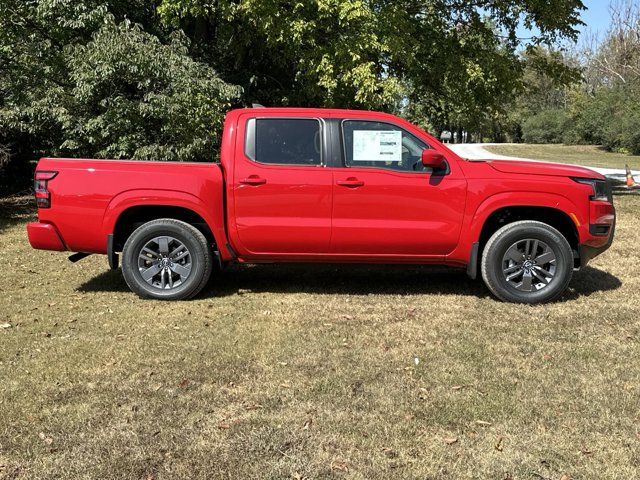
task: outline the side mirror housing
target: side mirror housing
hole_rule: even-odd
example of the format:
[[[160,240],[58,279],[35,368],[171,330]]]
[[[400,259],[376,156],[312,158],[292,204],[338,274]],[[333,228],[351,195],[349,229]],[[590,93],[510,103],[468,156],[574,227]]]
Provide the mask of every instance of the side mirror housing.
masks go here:
[[[422,151],[421,158],[422,162],[425,167],[429,167],[435,169],[441,167],[445,161],[445,157],[440,153],[433,149],[426,149]]]

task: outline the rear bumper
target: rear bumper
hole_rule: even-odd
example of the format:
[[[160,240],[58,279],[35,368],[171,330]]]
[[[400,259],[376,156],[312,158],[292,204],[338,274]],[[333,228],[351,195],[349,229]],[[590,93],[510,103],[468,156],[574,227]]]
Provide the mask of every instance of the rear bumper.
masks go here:
[[[29,242],[33,248],[45,250],[64,251],[66,247],[61,237],[56,229],[52,224],[37,222],[32,222],[27,225],[27,230]]]

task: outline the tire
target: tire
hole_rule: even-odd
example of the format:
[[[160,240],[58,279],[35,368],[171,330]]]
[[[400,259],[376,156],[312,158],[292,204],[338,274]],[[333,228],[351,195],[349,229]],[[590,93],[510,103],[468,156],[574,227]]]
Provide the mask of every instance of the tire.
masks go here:
[[[130,289],[141,297],[165,300],[181,300],[190,298],[198,294],[207,283],[211,275],[213,264],[212,250],[206,238],[198,229],[187,223],[172,219],[158,219],[146,223],[135,230],[127,240],[123,248],[122,269],[124,278]]]
[[[518,221],[504,226],[494,233],[486,244],[482,254],[481,271],[484,282],[492,293],[500,299],[507,302],[532,304],[548,302],[558,298],[567,288],[572,278],[574,262],[572,249],[567,240],[558,230],[544,223],[536,221]]]

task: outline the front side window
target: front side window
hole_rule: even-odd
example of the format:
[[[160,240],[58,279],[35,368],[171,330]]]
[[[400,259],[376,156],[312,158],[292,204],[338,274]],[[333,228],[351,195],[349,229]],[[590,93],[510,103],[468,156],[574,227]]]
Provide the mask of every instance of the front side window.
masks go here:
[[[413,135],[394,125],[382,122],[345,120],[342,126],[346,167],[369,167],[411,172],[431,171],[421,163],[422,150],[429,148],[428,145]]]
[[[248,155],[257,162],[268,164],[293,165],[308,165],[313,166],[321,164],[320,122],[315,119],[288,119],[270,118],[249,120],[248,129],[255,128],[253,145],[247,145]]]

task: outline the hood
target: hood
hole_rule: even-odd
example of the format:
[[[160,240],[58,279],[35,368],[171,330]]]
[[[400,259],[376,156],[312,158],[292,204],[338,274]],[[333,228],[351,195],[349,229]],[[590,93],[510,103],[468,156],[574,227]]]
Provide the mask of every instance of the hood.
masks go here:
[[[570,177],[575,177],[599,179],[604,179],[604,176],[588,168],[574,165],[534,161],[510,160],[485,160],[493,169],[505,173]]]

